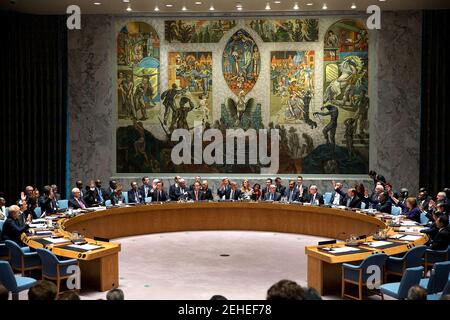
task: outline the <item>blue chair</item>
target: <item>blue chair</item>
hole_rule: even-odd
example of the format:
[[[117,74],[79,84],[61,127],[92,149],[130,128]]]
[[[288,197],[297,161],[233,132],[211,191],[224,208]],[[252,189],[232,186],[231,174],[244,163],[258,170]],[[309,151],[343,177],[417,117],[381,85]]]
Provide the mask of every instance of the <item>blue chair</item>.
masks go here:
[[[40,219],[42,212],[40,207],[36,207],[34,210],[35,213],[38,219],[39,217]]]
[[[323,197],[325,205],[326,204],[331,204],[331,199],[332,193],[330,192],[326,192],[327,193],[324,193]]]
[[[381,296],[384,301],[384,295],[390,296],[398,300],[407,298],[409,289],[413,286],[419,284],[423,274],[424,269],[421,265],[420,267],[410,268],[406,269],[400,282],[390,283],[384,284],[380,286]]]
[[[423,261],[422,259],[428,246],[418,246],[410,249],[401,257],[389,257],[386,262],[385,277],[385,282],[386,282],[388,275],[391,274],[399,276],[402,276],[407,268],[411,268],[415,267],[422,266]]]
[[[366,203],[365,202],[361,202],[360,207],[361,209],[365,209],[366,207]]]
[[[427,288],[427,293],[430,294],[441,292],[445,286],[447,282],[450,272],[450,260],[445,262],[439,262],[435,263],[431,271],[430,278],[425,278],[420,281],[420,285],[425,288]]]
[[[0,234],[1,234],[4,223],[4,220],[0,220]]]
[[[152,201],[152,197],[146,197],[145,199],[145,203],[151,203]]]
[[[12,296],[13,300],[18,300],[20,292],[26,290],[30,288],[37,282],[35,279],[27,277],[15,276],[11,267],[8,262],[4,261],[0,261],[0,283],[3,284],[8,291],[12,292]]]
[[[383,273],[384,266],[388,256],[382,253],[380,254],[373,254],[368,257],[362,261],[359,265],[354,265],[346,263],[342,264],[342,290],[341,294],[342,298],[348,297],[354,299],[362,300],[363,296],[363,287],[367,285],[367,280],[372,274],[372,272],[368,272],[368,267],[378,266]],[[346,282],[358,286],[358,297],[353,296],[346,293],[345,290]],[[382,273],[381,275],[380,282],[382,281]]]
[[[426,250],[424,259],[425,275],[426,275],[428,271],[428,268],[433,266],[436,262],[440,262],[449,261],[450,259],[450,245],[449,245],[446,250],[434,250],[428,249]]]
[[[127,192],[123,192],[122,194],[124,198],[124,203],[128,204],[128,193]]]
[[[420,224],[423,225],[427,225],[429,222],[429,220],[425,213],[421,212],[420,215]]]
[[[60,209],[68,209],[68,200],[58,200],[57,202]]]
[[[402,209],[399,207],[392,205],[391,210],[391,215],[400,215],[402,213]]]
[[[36,250],[42,262],[42,275],[43,279],[56,280],[57,290],[57,294],[60,294],[60,289],[61,281],[68,278],[73,275],[73,272],[68,272],[68,268],[71,266],[78,266],[78,260],[76,259],[59,260],[55,254],[50,251],[46,249],[38,248]]]
[[[440,300],[440,298],[444,295],[449,295],[450,293],[450,275],[449,278],[448,277],[447,282],[442,292],[440,293],[431,294],[427,295],[427,300]]]
[[[105,202],[105,206],[108,207],[110,207],[112,204],[111,200],[106,200]]]
[[[18,244],[10,240],[5,240],[5,243],[9,251],[10,259],[10,263],[13,269],[20,271],[24,277],[26,271],[35,270],[41,269],[41,261],[36,251],[32,253],[28,247],[21,248]]]

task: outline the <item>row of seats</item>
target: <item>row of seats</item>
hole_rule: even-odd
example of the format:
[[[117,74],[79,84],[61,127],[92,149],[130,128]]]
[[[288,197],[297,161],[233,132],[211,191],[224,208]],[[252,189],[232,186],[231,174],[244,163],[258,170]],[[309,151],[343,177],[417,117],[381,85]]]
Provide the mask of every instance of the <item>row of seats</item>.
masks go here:
[[[361,300],[363,297],[363,288],[369,286],[368,280],[372,284],[372,280],[376,267],[381,271],[379,282],[384,282],[380,289],[382,295],[386,294],[398,299],[406,299],[409,288],[415,285],[420,285],[427,289],[428,294],[433,295],[443,292],[447,285],[450,272],[450,263],[449,259],[450,251],[450,246],[444,251],[436,251],[430,250],[425,246],[418,246],[410,249],[401,257],[389,256],[383,253],[372,254],[357,265],[346,263],[342,264],[342,298],[348,297]],[[346,284],[358,285],[358,296],[353,296],[346,292]],[[402,281],[393,283],[386,283],[389,275],[402,276]],[[429,278],[422,279],[422,275],[427,275],[427,267],[433,265]]]
[[[57,289],[57,294],[59,294],[61,286],[61,281],[70,277],[74,273],[68,268],[79,264],[77,259],[60,259],[53,253],[46,249],[36,249],[36,251],[31,251],[29,247],[21,247],[12,241],[6,240],[4,244],[3,257],[0,253],[0,259],[9,261],[0,261],[0,281],[13,295],[13,299],[18,299],[18,293],[33,286],[36,281],[34,278],[25,277],[25,273],[35,270],[41,270],[42,274],[42,279],[47,279],[56,281]],[[15,276],[13,271],[19,271],[23,276]],[[4,254],[7,252],[6,257]]]

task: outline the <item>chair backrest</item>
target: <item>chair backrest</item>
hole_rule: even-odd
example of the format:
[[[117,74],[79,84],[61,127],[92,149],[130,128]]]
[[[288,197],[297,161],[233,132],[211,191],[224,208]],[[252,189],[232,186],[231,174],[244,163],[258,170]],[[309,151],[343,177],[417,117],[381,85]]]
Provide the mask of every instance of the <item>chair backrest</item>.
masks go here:
[[[112,204],[111,200],[106,200],[105,202],[105,206],[108,207],[112,205]]]
[[[366,203],[365,202],[361,202],[360,207],[361,209],[365,209],[366,207]]]
[[[401,208],[394,205],[392,205],[391,210],[391,214],[394,215],[400,215],[402,211]]]
[[[9,217],[9,208],[7,207],[5,207],[5,216],[8,217]]]
[[[152,197],[146,197],[145,199],[145,203],[150,203],[152,201]]]
[[[62,209],[67,209],[68,207],[68,200],[62,199],[64,200],[59,200],[57,201],[58,203],[59,208]]]
[[[421,246],[414,247],[408,250],[404,256],[404,258],[406,261],[406,267],[408,268],[421,266],[423,262],[422,259],[428,247],[423,245]]]
[[[430,294],[431,293],[437,293],[442,291],[446,285],[449,277],[450,271],[450,261],[446,261],[444,262],[439,262],[435,263],[431,271],[431,273],[427,288],[427,292]]]
[[[18,244],[13,241],[9,240],[5,240],[5,243],[9,251],[10,255],[10,262],[13,267],[17,268],[21,268],[22,264],[22,260],[23,252]]]
[[[413,286],[419,284],[422,277],[424,268],[421,265],[420,267],[408,268],[405,271],[402,277],[397,294],[399,299],[403,299],[407,298],[409,289]]]
[[[382,271],[387,260],[389,256],[383,253],[376,253],[378,254],[373,254],[369,256],[361,262],[360,266],[361,270],[362,268],[363,282],[365,282],[369,276],[373,274],[373,272],[367,272],[369,267],[374,266],[378,266]]]
[[[41,260],[42,266],[42,270],[43,274],[55,276],[57,272],[57,266],[60,262],[56,255],[47,249],[37,248],[36,250]]]
[[[428,224],[429,220],[425,213],[423,212],[421,212],[420,215],[420,223],[421,225],[425,225]]]
[[[323,199],[324,197],[324,202],[325,204],[329,204],[331,203],[331,199],[332,193],[330,192],[326,192],[325,194],[324,192]]]
[[[446,295],[450,294],[450,275],[447,281],[447,283],[444,288],[442,292],[442,295]]]
[[[1,234],[4,222],[3,220],[0,220],[0,232]]]
[[[38,218],[41,216],[42,212],[40,207],[36,207],[34,210],[35,213]]]
[[[127,192],[123,192],[122,194],[124,198],[124,203],[128,204],[128,193]]]
[[[0,283],[4,285],[7,290],[15,292],[17,288],[17,283],[13,271],[11,267],[7,261],[0,261]]]

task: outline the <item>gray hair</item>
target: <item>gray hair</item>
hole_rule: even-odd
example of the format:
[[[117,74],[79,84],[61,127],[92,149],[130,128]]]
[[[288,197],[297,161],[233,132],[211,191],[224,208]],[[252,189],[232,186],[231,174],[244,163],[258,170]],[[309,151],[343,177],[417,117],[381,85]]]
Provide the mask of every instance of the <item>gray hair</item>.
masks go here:
[[[107,292],[106,299],[109,300],[124,300],[124,294],[122,290],[117,288],[115,289],[111,289],[111,290]]]

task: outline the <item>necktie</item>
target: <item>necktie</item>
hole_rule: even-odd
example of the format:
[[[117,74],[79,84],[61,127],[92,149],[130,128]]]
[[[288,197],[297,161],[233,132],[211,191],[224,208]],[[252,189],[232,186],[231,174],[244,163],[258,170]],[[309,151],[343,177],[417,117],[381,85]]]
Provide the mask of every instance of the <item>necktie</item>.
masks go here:
[[[292,197],[293,191],[291,190],[288,192],[290,193],[289,198],[290,203],[292,201]]]
[[[234,199],[233,196],[234,196],[234,192],[235,191],[231,190],[230,197],[230,199]]]
[[[198,191],[195,191],[195,200],[198,201]]]
[[[350,198],[348,198],[347,201],[347,207],[350,207],[350,204],[352,199]]]
[[[135,198],[137,204],[139,201],[139,197],[137,192],[135,190]]]
[[[311,204],[315,203],[315,195],[313,195],[311,199]]]
[[[270,194],[270,199],[268,200],[273,200],[273,193]]]
[[[83,202],[80,201],[80,199],[77,199],[77,200],[79,204],[82,209],[85,209],[85,207],[83,203]]]
[[[101,203],[103,203],[103,199],[101,189],[98,188],[97,191],[98,189],[99,201]]]

